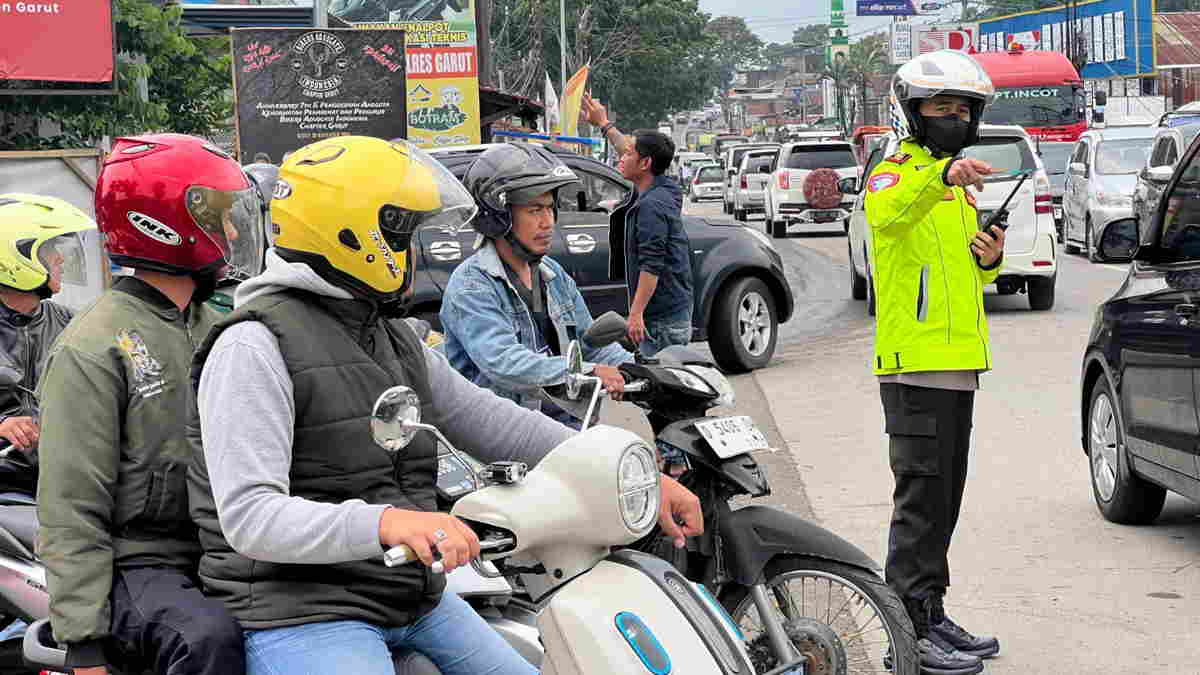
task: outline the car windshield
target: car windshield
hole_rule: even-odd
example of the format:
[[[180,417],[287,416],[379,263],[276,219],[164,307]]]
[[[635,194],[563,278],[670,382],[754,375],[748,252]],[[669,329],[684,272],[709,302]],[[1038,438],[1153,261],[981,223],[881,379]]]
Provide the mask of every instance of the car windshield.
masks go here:
[[[1036,161],[1028,143],[1021,137],[1012,136],[1002,137],[983,137],[980,142],[964,150],[964,156],[980,160],[987,163],[995,170],[1004,172],[1023,171],[1029,171],[1037,168]]]
[[[1104,175],[1135,174],[1145,166],[1153,139],[1144,138],[1142,139],[1127,139],[1103,141],[1098,145],[1095,160],[1096,173]]]
[[[696,181],[701,183],[710,182],[723,182],[723,173],[719,166],[713,165],[708,165],[700,169]]]
[[[1068,163],[1074,146],[1070,143],[1065,143],[1043,142],[1040,147],[1041,155],[1045,167],[1048,174],[1052,175],[1065,174]]]
[[[786,169],[814,170],[818,168],[846,168],[856,166],[856,162],[849,147],[845,145],[814,145],[795,146],[791,151],[786,162]]]

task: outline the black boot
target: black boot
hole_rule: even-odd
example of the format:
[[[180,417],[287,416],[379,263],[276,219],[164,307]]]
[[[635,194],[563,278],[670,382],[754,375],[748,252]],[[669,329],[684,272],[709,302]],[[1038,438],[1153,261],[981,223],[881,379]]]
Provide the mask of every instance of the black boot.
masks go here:
[[[930,631],[931,639],[937,641],[944,647],[949,647],[981,659],[996,656],[1000,650],[998,639],[993,636],[977,636],[965,630],[945,614],[942,597],[938,595],[931,598]]]
[[[932,602],[928,599],[905,599],[905,606],[913,623],[915,632],[918,639],[917,646],[919,661],[922,675],[975,675],[983,670],[983,662],[977,657],[962,653],[935,640],[932,631]]]

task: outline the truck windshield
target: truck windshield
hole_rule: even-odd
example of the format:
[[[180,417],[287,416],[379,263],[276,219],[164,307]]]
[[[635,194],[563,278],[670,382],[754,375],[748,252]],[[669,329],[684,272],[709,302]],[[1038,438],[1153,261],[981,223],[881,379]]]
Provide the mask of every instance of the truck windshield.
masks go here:
[[[1083,106],[1073,87],[1067,85],[1047,86],[1036,86],[1014,87],[997,89],[995,100],[984,112],[983,121],[988,123],[1015,125],[1025,127],[1037,127],[1070,125],[1081,121],[1080,111]]]
[[[786,169],[813,170],[824,167],[837,169],[856,166],[857,163],[849,147],[842,145],[801,145],[793,148],[786,161]]]

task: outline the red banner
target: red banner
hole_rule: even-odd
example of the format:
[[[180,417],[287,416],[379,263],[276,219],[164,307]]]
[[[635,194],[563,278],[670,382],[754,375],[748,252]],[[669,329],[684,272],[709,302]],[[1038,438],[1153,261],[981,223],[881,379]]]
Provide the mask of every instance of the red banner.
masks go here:
[[[407,61],[407,79],[454,78],[476,77],[477,69],[476,47],[459,47],[409,48],[405,50]]]
[[[113,24],[111,0],[0,0],[0,80],[44,80],[78,82],[112,82],[114,74]]]

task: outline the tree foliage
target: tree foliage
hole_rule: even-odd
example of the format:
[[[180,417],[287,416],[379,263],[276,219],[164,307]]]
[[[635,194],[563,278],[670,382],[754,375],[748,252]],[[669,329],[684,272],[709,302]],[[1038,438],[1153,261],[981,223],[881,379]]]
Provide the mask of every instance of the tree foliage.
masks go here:
[[[705,31],[715,39],[715,51],[714,55],[718,70],[717,74],[719,85],[722,91],[727,91],[731,85],[738,68],[760,60],[763,42],[748,28],[743,17],[723,16],[709,21]]]
[[[181,7],[175,6],[162,7],[149,0],[114,0],[117,44],[120,55],[116,70],[116,95],[44,95],[0,96],[0,149],[70,147],[85,145],[101,137],[152,131],[171,131],[200,135],[210,134],[224,126],[231,113],[231,73],[228,37],[187,38],[181,26]],[[39,138],[28,122],[36,118],[60,123],[63,133],[51,138]],[[149,100],[142,100],[138,81],[145,78]],[[132,55],[144,56],[144,64],[139,62]]]
[[[814,24],[796,28],[792,37],[792,43],[799,45],[811,45],[824,44],[828,42],[829,24]]]
[[[590,62],[589,89],[608,106],[622,128],[649,127],[674,112],[696,108],[709,98],[717,85],[716,38],[705,30],[710,17],[699,10],[697,0],[566,0],[567,32],[567,75]],[[557,90],[560,80],[559,4],[551,0],[494,0],[491,25],[494,80],[508,91],[541,100],[547,73]]]

